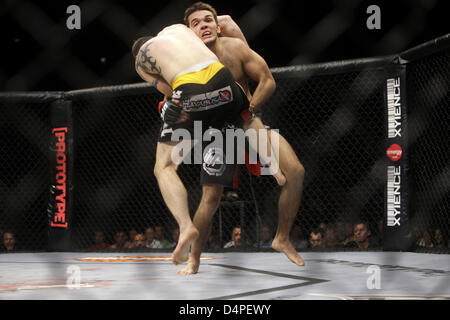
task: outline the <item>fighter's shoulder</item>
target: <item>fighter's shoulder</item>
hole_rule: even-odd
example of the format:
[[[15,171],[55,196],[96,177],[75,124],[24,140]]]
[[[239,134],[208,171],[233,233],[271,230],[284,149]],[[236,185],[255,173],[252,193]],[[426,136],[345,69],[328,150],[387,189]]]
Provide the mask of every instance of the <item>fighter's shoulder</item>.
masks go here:
[[[182,28],[187,28],[186,25],[179,23],[175,23],[177,24],[173,24],[165,27],[163,30],[167,29]]]
[[[232,48],[235,50],[248,50],[249,48],[241,39],[233,37],[221,37],[220,40],[227,48]]]
[[[168,26],[167,26],[161,30],[158,34],[159,35],[163,35],[167,33],[176,31],[189,29],[186,25],[182,24],[173,24]]]

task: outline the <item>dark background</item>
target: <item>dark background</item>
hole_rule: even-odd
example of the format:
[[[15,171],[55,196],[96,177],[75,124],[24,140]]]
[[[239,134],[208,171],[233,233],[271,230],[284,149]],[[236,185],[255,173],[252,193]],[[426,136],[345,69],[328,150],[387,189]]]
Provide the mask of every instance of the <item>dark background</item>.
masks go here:
[[[43,90],[56,91],[141,82],[134,70],[130,49],[133,40],[147,33],[156,33],[166,25],[181,22],[185,8],[194,2],[185,0],[159,1],[63,1],[43,3],[24,0],[8,0],[0,4],[0,25],[2,44],[2,61],[0,69],[0,91],[28,91]],[[397,53],[450,32],[448,25],[448,13],[444,8],[445,1],[432,0],[398,1],[326,0],[308,1],[288,1],[254,0],[250,1],[210,1],[220,14],[230,14],[241,27],[252,48],[265,58],[270,67],[276,67],[386,55]],[[66,21],[69,16],[65,11],[70,4],[77,4],[81,9],[81,30],[67,30]],[[377,4],[381,10],[381,30],[369,30],[366,26],[367,6]]]
[[[297,152],[307,171],[300,213],[297,217],[304,233],[322,221],[352,220],[357,216],[370,220],[373,231],[384,211],[384,171],[385,147],[383,86],[386,78],[386,68],[361,68],[353,71],[315,75],[300,73],[291,78],[278,71],[277,90],[266,105],[263,115],[271,128],[283,128],[282,133]],[[142,82],[135,72],[130,50],[133,40],[148,33],[157,33],[164,26],[181,21],[185,8],[194,2],[183,0],[166,2],[92,1],[39,4],[26,0],[10,1],[0,3],[0,19],[2,62],[0,66],[0,91],[70,90]],[[163,202],[153,174],[153,166],[160,119],[154,107],[161,96],[154,90],[135,89],[97,90],[65,94],[64,100],[72,101],[74,130],[74,242],[76,247],[86,247],[91,240],[94,228],[104,228],[110,240],[115,230],[160,223],[168,227],[172,218]],[[220,14],[229,14],[238,22],[252,47],[266,59],[270,68],[395,54],[448,33],[448,18],[442,1],[392,1],[388,2],[351,0],[321,1],[262,1],[212,2]],[[39,250],[45,248],[48,229],[49,180],[51,169],[49,150],[52,99],[60,99],[60,95],[4,95],[0,93],[0,230],[17,230],[18,247]],[[414,181],[411,196],[412,222],[422,229],[440,226],[448,233],[449,199],[446,184],[448,173],[448,139],[441,139],[448,128],[449,52],[444,49],[408,63],[408,115],[410,175]],[[245,208],[250,213],[256,212],[256,203],[263,222],[275,225],[278,187],[271,177],[256,180],[245,174],[240,183],[239,198],[253,201]],[[188,188],[192,213],[201,196],[197,168],[184,166],[180,170]],[[81,6],[81,30],[67,30],[67,8],[71,3]],[[381,30],[368,30],[366,9],[372,3],[381,7]],[[224,236],[239,218],[240,212],[224,212]],[[246,214],[248,229],[255,236],[255,214]],[[250,186],[254,188],[256,196],[254,201]]]

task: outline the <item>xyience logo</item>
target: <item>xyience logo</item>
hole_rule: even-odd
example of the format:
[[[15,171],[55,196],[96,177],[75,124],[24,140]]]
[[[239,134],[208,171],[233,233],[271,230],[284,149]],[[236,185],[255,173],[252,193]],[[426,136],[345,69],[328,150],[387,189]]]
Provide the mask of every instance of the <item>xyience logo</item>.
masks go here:
[[[386,154],[392,161],[397,161],[401,158],[402,154],[402,147],[397,144],[393,144],[387,149]]]
[[[402,137],[402,110],[400,84],[400,77],[389,79],[387,81],[387,90],[388,124],[388,138]]]

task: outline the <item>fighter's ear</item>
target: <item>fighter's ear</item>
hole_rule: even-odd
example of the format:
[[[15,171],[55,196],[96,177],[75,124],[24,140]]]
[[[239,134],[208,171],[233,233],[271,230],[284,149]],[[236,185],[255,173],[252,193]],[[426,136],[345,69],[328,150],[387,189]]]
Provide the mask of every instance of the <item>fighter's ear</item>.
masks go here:
[[[220,34],[221,33],[221,29],[219,23],[217,26],[217,33]]]

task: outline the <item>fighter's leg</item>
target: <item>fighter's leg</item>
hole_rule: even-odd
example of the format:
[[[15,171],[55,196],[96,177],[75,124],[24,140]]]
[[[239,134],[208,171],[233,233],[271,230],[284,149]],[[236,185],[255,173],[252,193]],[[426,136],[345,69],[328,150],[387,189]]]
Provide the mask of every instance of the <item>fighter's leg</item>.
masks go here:
[[[213,217],[220,203],[222,192],[223,194],[223,186],[215,184],[204,184],[202,190],[202,197],[198,208],[194,216],[194,224],[199,232],[199,237],[194,241],[193,241],[189,258],[187,265],[177,273],[184,275],[188,275],[197,273],[200,265],[200,256],[209,236],[211,229]]]
[[[155,167],[154,172],[156,178],[162,195],[165,202],[178,224],[180,229],[180,235],[178,243],[173,253],[172,262],[175,264],[183,263],[188,259],[190,246],[192,242],[198,237],[198,231],[195,227],[190,217],[189,213],[187,192],[182,182],[177,173],[177,167],[179,166],[172,161],[172,151],[178,142],[158,142],[157,146]]]
[[[251,147],[258,152],[259,157],[267,163],[270,167],[271,172],[274,177],[279,185],[282,186],[286,183],[286,179],[284,174],[282,168],[279,167],[279,153],[274,149],[279,146],[273,145],[271,140],[267,130],[259,117],[256,117],[245,122],[243,127],[246,132],[250,129],[255,130],[257,139],[253,139],[249,138],[248,140]],[[259,139],[260,137],[259,130],[264,130],[267,140],[265,144],[267,144],[267,149],[262,153],[258,146],[260,145]],[[270,158],[263,156],[265,155],[269,156]]]
[[[304,266],[304,261],[298,254],[290,240],[290,232],[301,202],[305,170],[303,166],[300,162],[294,151],[286,139],[273,130],[269,130],[271,135],[278,134],[280,150],[280,167],[286,178],[286,182],[281,191],[278,206],[278,226],[276,234],[272,243],[272,248],[277,251],[284,252],[291,261],[300,266]]]

